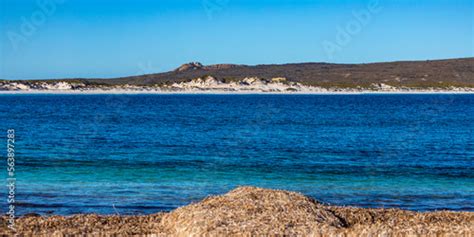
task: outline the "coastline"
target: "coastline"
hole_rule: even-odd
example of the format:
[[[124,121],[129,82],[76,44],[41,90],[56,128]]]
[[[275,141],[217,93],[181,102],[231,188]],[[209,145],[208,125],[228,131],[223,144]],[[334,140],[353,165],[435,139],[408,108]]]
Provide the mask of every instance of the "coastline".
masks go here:
[[[323,94],[422,94],[474,94],[474,87],[456,86],[441,87],[433,86],[418,87],[394,86],[383,83],[373,83],[368,86],[359,86],[353,85],[354,87],[333,86],[327,87],[307,85],[298,82],[290,81],[286,78],[282,77],[278,77],[270,79],[266,79],[255,77],[247,77],[241,80],[235,81],[228,81],[217,79],[211,76],[205,76],[182,82],[165,85],[131,85],[127,84],[119,85],[89,85],[78,82],[57,81],[53,82],[0,82],[0,94]]]
[[[474,213],[468,212],[437,211],[433,212],[418,212],[395,209],[376,209],[335,206],[324,204],[298,193],[280,190],[275,190],[252,187],[240,187],[220,196],[208,197],[201,201],[179,208],[167,213],[158,213],[150,215],[126,216],[113,215],[105,216],[93,214],[82,214],[70,216],[52,216],[46,217],[35,215],[27,215],[16,219],[16,234],[7,228],[5,224],[0,225],[0,235],[6,235],[18,234],[24,236],[51,236],[78,235],[98,236],[121,235],[164,236],[279,236],[407,236],[472,236],[474,232]],[[6,223],[3,215],[2,223]]]
[[[62,90],[43,90],[41,91],[0,91],[0,95],[22,95],[47,94],[70,95],[147,95],[145,94],[154,95],[354,95],[377,94],[474,94],[474,90],[457,91],[455,90],[414,90],[408,91],[404,90],[392,91],[368,91],[370,90],[362,91],[307,91],[287,92],[283,91],[279,92],[249,91],[171,91],[150,91],[142,90],[138,91],[130,90],[88,90],[84,91]]]

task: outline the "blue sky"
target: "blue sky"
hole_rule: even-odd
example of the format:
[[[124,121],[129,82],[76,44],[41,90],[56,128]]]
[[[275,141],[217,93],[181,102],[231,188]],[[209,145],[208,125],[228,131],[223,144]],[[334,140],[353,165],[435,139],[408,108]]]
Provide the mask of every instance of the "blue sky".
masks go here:
[[[474,0],[365,0],[344,1],[340,0],[186,0],[0,0],[0,79],[31,79],[85,77],[114,77],[168,71],[186,62],[197,61],[207,64],[223,63],[256,64],[307,62],[363,63],[385,61],[439,59],[474,56]]]

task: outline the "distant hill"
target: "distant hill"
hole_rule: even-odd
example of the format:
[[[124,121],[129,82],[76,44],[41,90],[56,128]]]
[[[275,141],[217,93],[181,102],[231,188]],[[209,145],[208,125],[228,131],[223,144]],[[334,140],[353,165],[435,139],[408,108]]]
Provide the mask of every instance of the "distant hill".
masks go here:
[[[246,77],[256,77],[268,79],[279,77],[284,77],[291,81],[298,82],[308,85],[326,87],[341,87],[348,88],[360,86],[365,87],[375,83],[382,83],[393,86],[418,87],[444,87],[449,86],[474,87],[474,58],[421,61],[409,61],[363,64],[340,64],[318,63],[303,63],[276,65],[261,65],[251,66],[245,65],[223,64],[205,66],[197,62],[185,64],[170,72],[133,76],[111,79],[68,79],[72,80],[79,80],[89,84],[118,85],[122,84],[139,85],[169,84],[175,82],[188,81],[192,79],[209,75],[222,80],[240,80]]]

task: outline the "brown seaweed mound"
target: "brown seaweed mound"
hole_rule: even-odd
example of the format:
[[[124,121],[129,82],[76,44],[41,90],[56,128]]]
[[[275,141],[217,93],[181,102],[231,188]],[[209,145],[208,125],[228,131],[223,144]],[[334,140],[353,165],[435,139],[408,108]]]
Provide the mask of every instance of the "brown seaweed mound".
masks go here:
[[[423,213],[393,209],[372,209],[332,206],[321,204],[310,198],[297,193],[277,190],[273,190],[251,187],[241,187],[221,196],[210,197],[200,202],[179,208],[169,213],[161,213],[144,216],[120,216],[78,215],[66,217],[58,216],[45,217],[37,216],[25,216],[16,220],[17,234],[24,236],[54,236],[75,235],[104,236],[117,235],[121,236],[136,235],[161,236],[474,236],[474,212],[452,212],[444,211]],[[0,235],[13,235],[6,225],[7,217],[0,217]]]
[[[251,187],[240,187],[222,196],[208,198],[198,203],[179,208],[165,216],[162,221],[163,226],[171,233],[177,234],[181,236],[188,236],[193,234],[202,235],[206,234],[215,235],[244,234],[253,235],[263,234],[274,235],[280,234],[293,235],[299,235],[310,232],[319,225],[339,228],[344,227],[344,223],[334,214],[323,206],[312,199],[297,193],[282,191],[277,191]]]

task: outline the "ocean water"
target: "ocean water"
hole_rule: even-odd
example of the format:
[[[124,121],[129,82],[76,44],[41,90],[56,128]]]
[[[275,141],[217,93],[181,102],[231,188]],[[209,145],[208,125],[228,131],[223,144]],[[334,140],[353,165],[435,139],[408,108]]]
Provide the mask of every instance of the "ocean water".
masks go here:
[[[423,211],[444,209],[474,211],[474,95],[445,95],[0,95],[0,135],[2,162],[1,177],[7,178],[6,149],[7,129],[16,129],[16,214],[34,213],[47,214],[100,213],[139,214],[170,210],[214,194],[222,194],[240,185],[249,185],[298,191],[327,203],[368,207],[392,207]],[[4,214],[7,210],[7,187],[2,185],[0,207]]]

